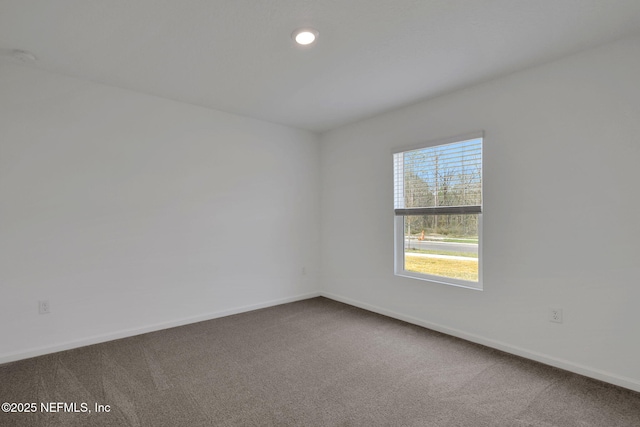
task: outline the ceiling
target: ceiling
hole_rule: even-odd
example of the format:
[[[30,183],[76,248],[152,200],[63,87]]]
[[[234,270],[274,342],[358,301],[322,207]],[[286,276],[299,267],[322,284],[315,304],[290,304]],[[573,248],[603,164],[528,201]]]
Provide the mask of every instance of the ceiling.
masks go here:
[[[26,65],[79,78],[317,132],[323,132],[351,122],[618,39],[640,33],[640,1],[632,0],[105,0],[0,0],[0,50],[21,49],[31,52],[39,59]],[[312,48],[296,47],[291,38],[292,30],[309,25],[319,31],[319,39]],[[18,61],[5,56],[0,62]]]

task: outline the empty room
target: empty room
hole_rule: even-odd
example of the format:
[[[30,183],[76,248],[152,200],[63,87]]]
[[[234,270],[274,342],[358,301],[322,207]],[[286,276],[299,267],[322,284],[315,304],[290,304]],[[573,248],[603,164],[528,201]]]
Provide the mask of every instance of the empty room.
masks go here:
[[[0,426],[640,426],[640,44],[640,3],[636,0],[260,0],[160,1],[0,0]]]

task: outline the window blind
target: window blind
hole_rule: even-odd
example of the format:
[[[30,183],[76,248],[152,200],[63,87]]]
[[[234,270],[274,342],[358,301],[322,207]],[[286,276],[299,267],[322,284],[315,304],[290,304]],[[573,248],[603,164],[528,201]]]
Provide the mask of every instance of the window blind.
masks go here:
[[[482,212],[482,137],[475,138],[394,153],[394,209],[396,215],[429,215],[452,214],[469,214]]]

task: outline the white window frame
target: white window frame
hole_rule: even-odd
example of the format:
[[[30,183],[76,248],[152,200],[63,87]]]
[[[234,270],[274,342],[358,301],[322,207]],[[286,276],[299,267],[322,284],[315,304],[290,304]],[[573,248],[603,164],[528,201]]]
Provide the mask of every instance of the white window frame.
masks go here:
[[[411,278],[441,284],[481,291],[483,290],[483,258],[482,254],[483,238],[483,214],[481,211],[478,215],[478,282],[414,272],[405,270],[405,250],[404,225],[405,215],[396,215],[394,212],[394,274],[398,276]],[[482,138],[483,154],[484,154],[484,132],[477,132],[469,134],[432,141],[415,146],[397,148],[392,151],[393,154],[420,149],[475,139]],[[484,198],[484,180],[481,181],[481,190]],[[482,157],[482,168],[484,173],[484,155]]]

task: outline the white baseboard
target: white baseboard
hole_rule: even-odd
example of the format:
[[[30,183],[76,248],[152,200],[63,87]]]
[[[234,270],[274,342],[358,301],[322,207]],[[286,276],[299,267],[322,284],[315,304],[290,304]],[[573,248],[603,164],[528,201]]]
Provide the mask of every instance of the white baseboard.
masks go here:
[[[496,349],[568,371],[633,390],[640,393],[640,382],[636,380],[572,362],[564,359],[557,358],[499,341],[466,332],[399,313],[329,292],[321,292],[320,295],[327,298],[400,320],[472,342]]]
[[[99,335],[84,338],[50,346],[45,346],[18,352],[5,354],[0,354],[0,364],[6,363],[38,356],[95,344],[138,335],[184,325],[213,319],[273,306],[303,300],[320,296],[320,292],[315,292],[243,306],[215,312],[159,323],[142,327],[130,329]]]
[[[572,372],[602,381],[640,392],[640,382],[636,380],[547,355],[502,342],[423,320],[329,292],[313,292],[291,297],[263,302],[171,321],[94,336],[71,341],[51,346],[40,347],[18,352],[0,355],[0,364],[11,362],[52,353],[100,343],[184,325],[213,319],[278,305],[322,296],[327,298],[410,323],[486,346]]]

